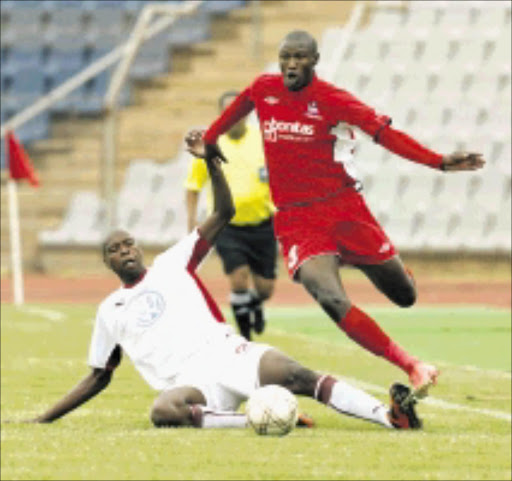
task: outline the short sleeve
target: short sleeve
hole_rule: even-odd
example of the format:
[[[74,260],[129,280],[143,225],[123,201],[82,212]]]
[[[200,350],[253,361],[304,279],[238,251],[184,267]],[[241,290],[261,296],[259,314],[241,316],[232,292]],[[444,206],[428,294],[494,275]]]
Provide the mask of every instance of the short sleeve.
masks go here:
[[[208,173],[206,165],[204,160],[200,158],[196,158],[190,163],[184,185],[186,189],[194,191],[201,191],[205,184],[208,179]]]
[[[190,271],[195,271],[201,262],[211,249],[210,243],[205,239],[201,235],[197,227],[193,231],[164,252],[156,257],[152,266],[158,269],[162,267],[169,269],[183,268]]]
[[[89,348],[88,361],[89,366],[99,368],[106,368],[109,359],[112,352],[116,346],[116,342],[109,330],[108,330],[101,312],[101,306],[96,316],[96,318],[92,336]]]

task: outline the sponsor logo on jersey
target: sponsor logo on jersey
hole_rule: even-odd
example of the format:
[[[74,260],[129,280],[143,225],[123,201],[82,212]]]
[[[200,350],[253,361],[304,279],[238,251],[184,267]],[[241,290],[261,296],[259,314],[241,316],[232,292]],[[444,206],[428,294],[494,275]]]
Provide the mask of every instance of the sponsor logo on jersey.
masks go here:
[[[311,101],[313,102],[308,103],[307,109],[306,116],[316,119],[321,120],[323,117],[320,115],[317,103],[315,101]]]
[[[165,302],[162,295],[158,292],[154,291],[145,291],[131,299],[127,308],[131,319],[135,322],[138,327],[145,328],[149,327],[155,323],[161,316],[165,309]]]
[[[279,103],[279,99],[276,97],[272,96],[268,96],[264,98],[264,100],[265,102],[271,105],[275,105],[275,104]]]
[[[290,140],[303,140],[304,137],[309,137],[314,136],[315,132],[314,125],[308,124],[304,124],[300,122],[291,122],[279,121],[272,117],[270,120],[265,121],[263,127],[265,140],[272,142],[277,142],[278,138],[282,138]]]

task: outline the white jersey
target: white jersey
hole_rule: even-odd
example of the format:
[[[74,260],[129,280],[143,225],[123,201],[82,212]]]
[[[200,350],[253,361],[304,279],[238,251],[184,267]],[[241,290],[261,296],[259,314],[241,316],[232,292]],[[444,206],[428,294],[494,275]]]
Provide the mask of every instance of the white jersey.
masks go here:
[[[109,295],[99,306],[89,351],[88,363],[91,367],[104,368],[114,348],[119,345],[130,358],[143,378],[156,390],[163,390],[199,353],[234,331],[224,320],[217,306],[195,274],[196,269],[211,247],[208,242],[200,237],[199,230],[195,230],[172,247],[155,258],[154,262],[140,281],[131,287],[121,287]]]

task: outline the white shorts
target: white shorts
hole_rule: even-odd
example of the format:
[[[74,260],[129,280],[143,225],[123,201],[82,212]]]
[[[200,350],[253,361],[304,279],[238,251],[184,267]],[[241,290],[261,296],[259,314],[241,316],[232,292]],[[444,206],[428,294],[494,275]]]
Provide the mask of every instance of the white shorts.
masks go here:
[[[259,387],[259,366],[262,355],[272,347],[268,345],[248,341],[243,337],[233,333],[199,354],[195,357],[193,362],[188,365],[186,369],[175,377],[168,390],[179,387],[188,386],[194,387],[202,392],[206,400],[208,408],[218,411],[236,411],[242,402],[248,399],[251,393]]]

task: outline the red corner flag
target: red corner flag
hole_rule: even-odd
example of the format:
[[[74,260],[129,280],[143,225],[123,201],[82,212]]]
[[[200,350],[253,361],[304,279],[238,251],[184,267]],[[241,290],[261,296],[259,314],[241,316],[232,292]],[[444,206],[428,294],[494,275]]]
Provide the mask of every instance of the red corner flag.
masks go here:
[[[7,150],[7,157],[9,166],[9,170],[11,179],[16,180],[26,179],[34,186],[38,186],[39,182],[37,175],[32,166],[29,158],[23,147],[13,134],[13,132],[8,132],[6,136]]]

